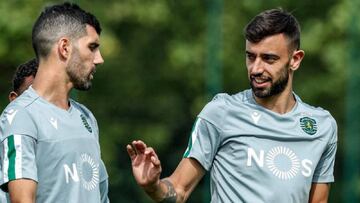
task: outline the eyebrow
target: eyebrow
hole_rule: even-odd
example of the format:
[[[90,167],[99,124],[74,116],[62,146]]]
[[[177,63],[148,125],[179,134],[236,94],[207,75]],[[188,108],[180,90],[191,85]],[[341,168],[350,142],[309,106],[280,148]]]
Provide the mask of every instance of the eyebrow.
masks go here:
[[[255,53],[251,52],[246,50],[245,53],[248,55],[255,55]]]
[[[260,54],[261,57],[268,57],[273,59],[277,59],[281,58],[277,55],[275,54],[263,53],[265,54]]]
[[[269,57],[275,59],[279,59],[280,57],[278,55],[269,53],[262,53],[261,52],[260,57]],[[256,54],[250,51],[245,50],[247,51],[244,52],[248,55],[256,55]]]

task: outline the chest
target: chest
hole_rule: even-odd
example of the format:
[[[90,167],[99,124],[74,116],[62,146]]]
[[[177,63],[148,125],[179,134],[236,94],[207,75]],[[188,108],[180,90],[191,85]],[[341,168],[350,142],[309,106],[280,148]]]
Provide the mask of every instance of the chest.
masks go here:
[[[51,109],[47,111],[39,111],[34,118],[35,120],[37,131],[37,145],[36,149],[39,156],[44,156],[44,160],[48,156],[53,158],[66,159],[69,157],[77,157],[83,154],[91,154],[98,159],[100,147],[97,138],[99,134],[94,121],[84,114],[79,111],[74,110],[72,113],[64,112],[58,112]]]
[[[249,127],[235,129],[224,136],[214,159],[214,165],[224,164],[225,168],[234,169],[231,173],[233,178],[237,179],[240,177],[252,177],[253,181],[262,184],[265,182],[270,181],[272,185],[277,185],[282,186],[287,185],[294,188],[306,185],[310,186],[317,165],[326,147],[326,142],[311,135],[304,134],[301,128],[290,130],[281,127],[276,128],[268,126],[258,127],[249,124]]]

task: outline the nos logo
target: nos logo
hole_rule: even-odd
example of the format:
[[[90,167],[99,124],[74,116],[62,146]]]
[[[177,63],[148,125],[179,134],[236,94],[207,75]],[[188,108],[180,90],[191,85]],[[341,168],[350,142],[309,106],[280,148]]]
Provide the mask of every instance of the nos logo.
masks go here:
[[[260,150],[258,155],[253,148],[248,148],[247,159],[247,166],[252,166],[252,160],[254,160],[259,167],[263,168],[265,163],[267,167],[272,173],[274,175],[278,178],[282,180],[289,180],[293,178],[301,171],[301,174],[306,177],[310,177],[312,173],[312,165],[313,165],[312,161],[307,159],[299,160],[294,152],[288,148],[282,146],[278,146],[271,149],[266,153],[266,158],[264,154],[264,150]],[[266,159],[264,162],[264,158]]]
[[[72,168],[71,168],[66,164],[64,164],[64,171],[67,185],[70,181],[70,177],[74,182],[78,182],[81,180],[83,186],[86,190],[90,191],[96,188],[99,182],[99,164],[95,163],[95,162],[91,156],[85,153],[80,156],[80,160],[79,163],[72,163]]]

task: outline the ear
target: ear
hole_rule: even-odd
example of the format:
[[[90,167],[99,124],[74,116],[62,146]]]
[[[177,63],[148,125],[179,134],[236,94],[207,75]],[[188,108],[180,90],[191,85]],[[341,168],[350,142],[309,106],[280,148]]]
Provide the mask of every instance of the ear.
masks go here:
[[[68,59],[70,55],[71,49],[71,43],[69,39],[67,38],[60,38],[57,44],[58,46],[58,51],[60,58],[64,59]]]
[[[290,69],[294,71],[298,69],[303,58],[304,58],[305,54],[306,53],[302,50],[295,50],[293,53],[290,64]]]
[[[16,92],[12,91],[10,92],[8,97],[10,102],[11,102],[17,98],[18,96],[18,94]]]

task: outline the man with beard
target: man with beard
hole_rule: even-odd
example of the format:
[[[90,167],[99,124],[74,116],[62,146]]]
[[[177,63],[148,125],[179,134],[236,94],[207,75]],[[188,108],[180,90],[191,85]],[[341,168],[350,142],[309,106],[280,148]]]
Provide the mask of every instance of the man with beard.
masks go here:
[[[108,202],[107,193],[107,175],[105,167],[101,159],[98,138],[98,128],[96,120],[91,112],[84,106],[69,98],[70,89],[87,90],[91,87],[91,81],[97,65],[104,62],[99,49],[100,44],[99,37],[101,30],[100,25],[95,16],[83,10],[75,4],[65,3],[64,4],[47,7],[41,14],[35,23],[32,35],[33,45],[39,64],[38,71],[32,85],[20,96],[6,107],[0,119],[1,153],[1,162],[3,175],[0,179],[1,188],[9,193],[11,202],[88,202],[93,203]]]
[[[292,85],[294,72],[298,69],[304,56],[304,51],[300,49],[300,26],[293,15],[280,9],[272,9],[261,13],[251,20],[245,29],[246,47],[246,63],[251,89],[243,91],[235,95],[219,94],[209,103],[205,106],[196,119],[191,135],[188,146],[180,163],[172,175],[164,179],[160,179],[162,168],[159,160],[154,150],[141,141],[134,141],[126,147],[132,162],[132,168],[134,176],[137,182],[154,201],[161,202],[185,202],[206,171],[210,171],[211,183],[211,202],[254,202],[258,203],[269,202],[280,203],[327,202],[329,191],[329,183],[334,181],[333,172],[335,155],[337,146],[337,126],[335,121],[328,111],[305,104],[293,91]]]

